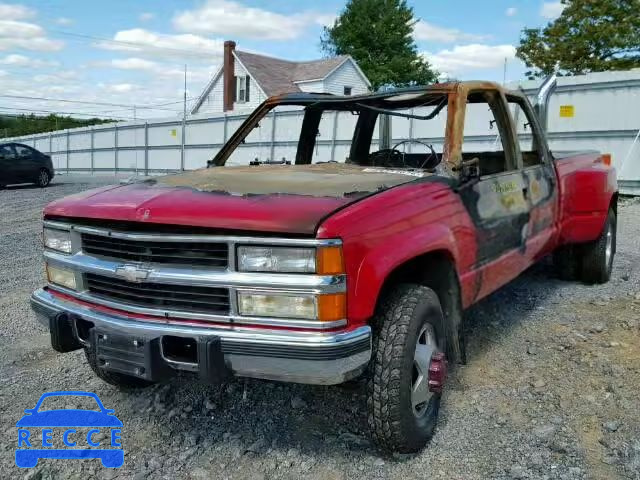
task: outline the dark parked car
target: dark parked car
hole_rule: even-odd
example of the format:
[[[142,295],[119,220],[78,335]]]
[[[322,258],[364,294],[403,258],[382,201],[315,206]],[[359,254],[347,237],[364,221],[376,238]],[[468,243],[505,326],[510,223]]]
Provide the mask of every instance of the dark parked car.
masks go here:
[[[54,170],[51,157],[38,151],[31,147],[17,143],[5,143],[0,145],[0,187],[11,184],[30,183],[34,183],[41,187],[46,187],[54,176]]]

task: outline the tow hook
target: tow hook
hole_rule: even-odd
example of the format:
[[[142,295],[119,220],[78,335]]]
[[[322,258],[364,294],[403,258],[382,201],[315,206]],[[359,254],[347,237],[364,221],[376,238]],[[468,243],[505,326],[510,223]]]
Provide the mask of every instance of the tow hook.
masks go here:
[[[447,362],[444,353],[440,352],[432,354],[428,372],[428,383],[430,392],[441,393],[443,389],[447,373]]]

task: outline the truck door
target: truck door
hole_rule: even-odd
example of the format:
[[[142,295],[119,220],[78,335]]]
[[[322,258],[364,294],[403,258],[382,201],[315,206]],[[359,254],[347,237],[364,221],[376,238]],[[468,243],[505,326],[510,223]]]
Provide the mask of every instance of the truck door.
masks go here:
[[[471,92],[467,95],[462,152],[463,162],[468,165],[476,164],[479,175],[475,178],[465,179],[459,190],[463,202],[474,224],[477,244],[476,267],[479,271],[489,264],[505,264],[500,267],[507,281],[519,274],[522,268],[521,262],[506,261],[509,253],[521,252],[525,246],[526,231],[529,221],[529,205],[525,197],[527,186],[520,162],[516,154],[514,137],[504,97],[496,90],[483,90],[476,92]]]
[[[526,186],[525,195],[529,205],[530,215],[526,236],[526,253],[532,260],[536,260],[548,253],[555,230],[554,220],[557,216],[557,193],[555,168],[550,154],[539,122],[530,105],[523,97],[508,95],[507,99],[510,113],[518,140],[516,153],[523,166],[523,173]]]

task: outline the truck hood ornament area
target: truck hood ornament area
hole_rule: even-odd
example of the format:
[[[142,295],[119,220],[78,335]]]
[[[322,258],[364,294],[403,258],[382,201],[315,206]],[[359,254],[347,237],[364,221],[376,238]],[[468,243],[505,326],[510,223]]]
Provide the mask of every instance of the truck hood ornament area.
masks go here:
[[[139,267],[136,265],[123,265],[116,268],[115,272],[117,276],[127,281],[134,283],[139,283],[147,279],[150,273],[150,270]]]

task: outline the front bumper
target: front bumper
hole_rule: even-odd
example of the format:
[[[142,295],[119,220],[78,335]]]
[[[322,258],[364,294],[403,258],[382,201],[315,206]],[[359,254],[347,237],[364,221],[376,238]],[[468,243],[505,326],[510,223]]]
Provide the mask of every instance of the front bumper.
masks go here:
[[[176,371],[207,372],[215,369],[226,370],[237,376],[242,376],[301,383],[330,385],[344,382],[357,376],[363,372],[371,358],[371,329],[367,326],[344,332],[296,332],[280,330],[261,330],[244,327],[204,327],[175,322],[149,321],[138,319],[69,301],[54,295],[46,289],[39,289],[32,294],[31,305],[41,323],[50,328],[57,319],[63,318],[72,327],[70,333],[79,344],[88,347],[96,336],[91,334],[90,330],[124,339],[139,342],[147,346],[146,361],[160,362],[153,370],[167,376]],[[215,347],[220,355],[198,354],[193,361],[178,361],[165,355],[161,346],[165,337],[193,339],[200,349]],[[147,371],[141,377],[159,381],[158,374],[153,378],[145,377]],[[217,358],[216,362],[224,365],[209,364]],[[128,359],[127,352],[123,352],[124,360]]]

